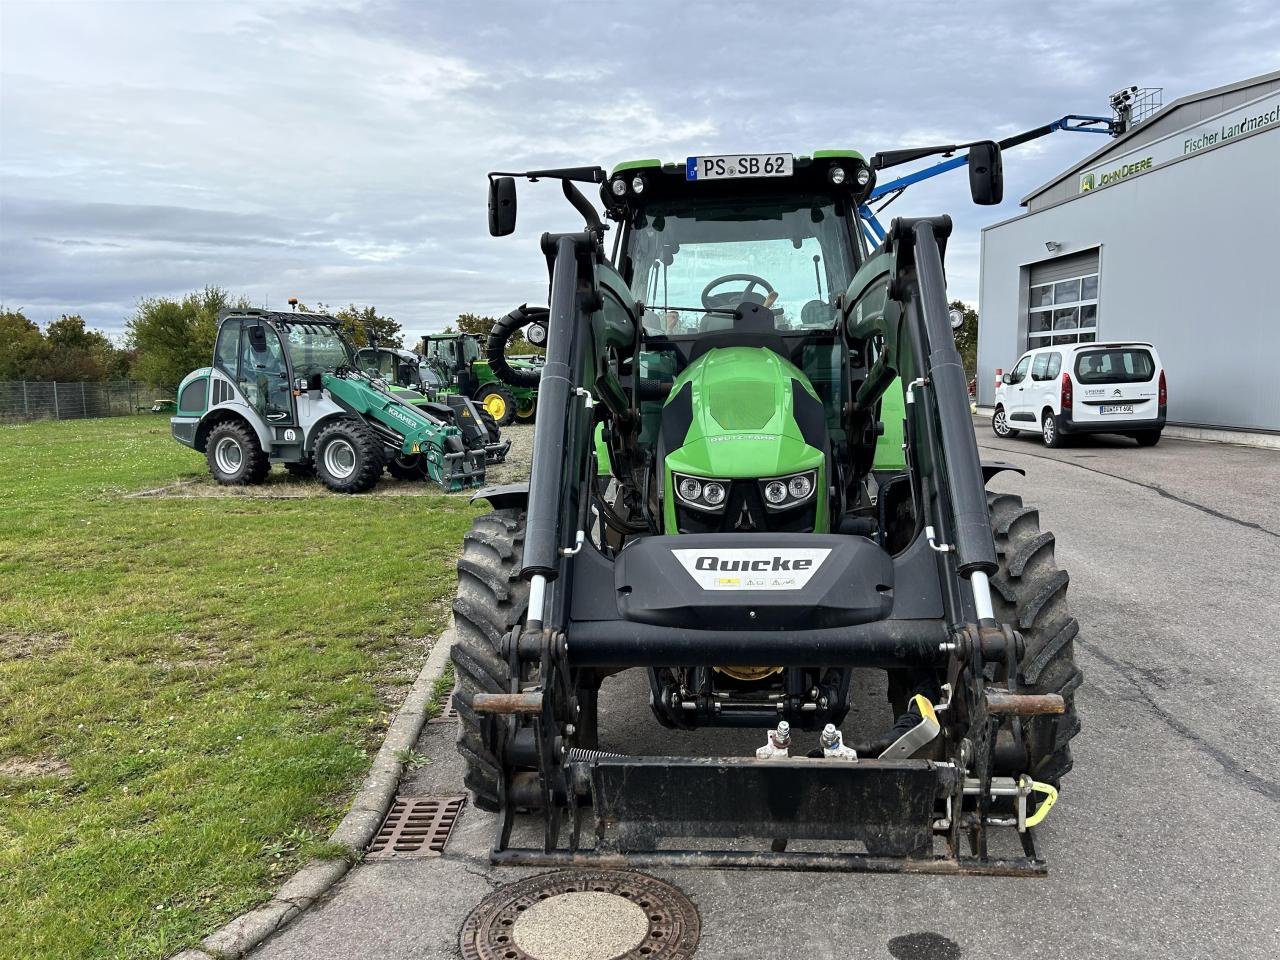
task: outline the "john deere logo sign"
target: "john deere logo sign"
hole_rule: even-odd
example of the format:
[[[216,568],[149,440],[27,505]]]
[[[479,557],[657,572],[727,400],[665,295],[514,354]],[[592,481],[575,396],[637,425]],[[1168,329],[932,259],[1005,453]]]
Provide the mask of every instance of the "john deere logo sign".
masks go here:
[[[1105,171],[1087,173],[1082,176],[1080,182],[1080,192],[1086,192],[1099,187],[1104,187],[1147,171],[1151,169],[1154,163],[1154,156],[1147,156],[1135,161],[1124,163]]]

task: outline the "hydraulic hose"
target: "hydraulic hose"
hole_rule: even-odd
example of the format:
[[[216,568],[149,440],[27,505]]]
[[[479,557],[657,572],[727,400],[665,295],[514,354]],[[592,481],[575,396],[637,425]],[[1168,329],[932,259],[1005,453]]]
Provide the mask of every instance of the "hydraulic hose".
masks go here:
[[[536,388],[540,384],[541,370],[527,370],[514,368],[506,359],[505,350],[507,342],[522,328],[534,322],[546,324],[549,310],[545,307],[530,307],[526,304],[522,304],[497,321],[491,329],[486,345],[486,357],[492,371],[502,382],[519,387]]]

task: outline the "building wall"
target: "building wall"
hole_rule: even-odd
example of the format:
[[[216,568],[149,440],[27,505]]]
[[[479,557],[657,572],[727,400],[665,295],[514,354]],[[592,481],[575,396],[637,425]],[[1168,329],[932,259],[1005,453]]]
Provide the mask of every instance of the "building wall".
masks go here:
[[[982,235],[979,302],[978,399],[983,406],[993,403],[995,368],[1010,369],[1025,347],[1027,278],[1033,264],[1095,248],[1099,249],[1098,340],[1146,340],[1155,344],[1167,369],[1171,422],[1241,429],[1280,431],[1280,175],[1280,129],[1269,129],[1119,183],[985,229]],[[1046,251],[1046,240],[1062,245],[1054,254]]]

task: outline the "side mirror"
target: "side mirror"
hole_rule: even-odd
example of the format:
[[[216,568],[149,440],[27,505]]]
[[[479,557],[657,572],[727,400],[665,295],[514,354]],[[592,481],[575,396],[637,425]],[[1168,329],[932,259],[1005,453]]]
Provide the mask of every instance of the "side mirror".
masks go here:
[[[1014,382],[1010,373],[1004,373],[1001,378],[1002,383],[1006,385],[1010,385]]]
[[[262,353],[267,351],[267,341],[264,328],[260,325],[255,325],[248,327],[249,340],[252,350],[256,353]]]
[[[992,141],[983,141],[971,147],[968,154],[968,163],[971,195],[974,203],[981,205],[995,205],[1001,203],[1003,198],[1003,179],[1001,155],[999,145]]]
[[[496,237],[509,235],[515,230],[517,206],[515,179],[511,177],[496,177],[489,180],[488,217],[490,234]]]

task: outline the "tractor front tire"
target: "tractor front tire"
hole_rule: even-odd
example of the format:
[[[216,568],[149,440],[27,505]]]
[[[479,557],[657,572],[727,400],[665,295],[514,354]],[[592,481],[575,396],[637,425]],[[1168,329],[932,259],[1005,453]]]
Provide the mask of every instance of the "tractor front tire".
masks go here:
[[[489,413],[500,426],[506,426],[514,421],[517,407],[515,398],[511,390],[503,384],[490,382],[478,388],[473,398],[483,410]]]
[[[455,641],[450,653],[458,683],[453,702],[459,715],[457,748],[465,763],[464,783],[472,792],[476,806],[489,811],[498,810],[500,763],[486,739],[485,727],[495,721],[485,720],[471,708],[472,698],[479,693],[510,693],[511,669],[501,650],[502,637],[526,618],[529,586],[520,576],[526,514],[521,510],[505,509],[476,518],[464,538],[463,551],[458,563],[458,587],[454,605]]]
[[[1022,720],[1028,767],[1024,770],[1037,780],[1057,786],[1073,765],[1070,743],[1080,729],[1073,698],[1084,677],[1074,661],[1073,642],[1079,631],[1078,623],[1068,612],[1066,598],[1069,576],[1055,564],[1053,533],[1040,531],[1038,510],[1025,506],[1019,496],[988,492],[987,499],[1000,568],[991,580],[994,611],[997,621],[1011,625],[1024,639],[1025,651],[1019,666],[1019,693],[1036,694],[1058,693],[1067,705],[1064,714],[1029,717]]]
[[[341,493],[360,493],[371,489],[377,482],[383,472],[384,460],[381,443],[371,430],[361,422],[351,418],[345,418],[330,423],[322,427],[314,445],[314,458],[318,478],[330,490]]]
[[[206,456],[211,473],[216,482],[222,485],[239,486],[263,483],[270,469],[269,455],[262,450],[258,436],[247,424],[238,420],[228,420],[214,426],[207,439]]]
[[[484,409],[480,407],[480,419],[486,431],[487,443],[496,443],[500,441],[501,437],[501,433],[499,425],[495,418]]]

